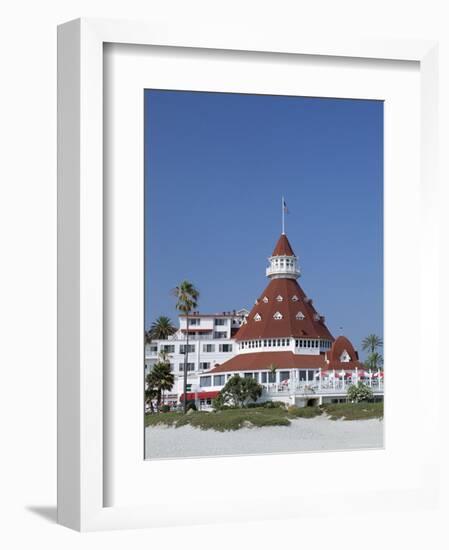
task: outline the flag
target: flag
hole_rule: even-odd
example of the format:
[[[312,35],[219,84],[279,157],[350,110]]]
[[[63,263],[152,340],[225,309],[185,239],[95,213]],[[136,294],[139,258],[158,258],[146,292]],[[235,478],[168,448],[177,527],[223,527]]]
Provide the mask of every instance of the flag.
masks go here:
[[[285,200],[283,198],[283,209],[284,213],[288,213],[287,214],[289,213],[287,205]]]

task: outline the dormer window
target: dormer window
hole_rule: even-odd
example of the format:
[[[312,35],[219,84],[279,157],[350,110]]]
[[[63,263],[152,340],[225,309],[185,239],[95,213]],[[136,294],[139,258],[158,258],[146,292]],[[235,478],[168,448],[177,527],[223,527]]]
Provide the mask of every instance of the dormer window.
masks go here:
[[[320,321],[321,319],[320,315],[317,313],[315,313],[314,316],[314,320],[316,321]]]
[[[269,299],[268,301],[268,297],[264,296],[263,301],[264,303],[268,303]]]
[[[348,362],[350,361],[350,357],[347,351],[348,350],[344,350],[340,357],[340,362]]]
[[[276,299],[278,302],[282,302],[283,300],[282,296],[280,295],[278,295]]]
[[[304,300],[304,302],[312,304],[310,303],[312,303],[312,299],[309,297],[305,297]]]
[[[276,320],[280,320],[284,317],[282,315],[278,310],[273,316],[274,319]]]
[[[300,310],[296,315],[296,319],[299,320],[304,320],[305,316],[304,315]]]
[[[254,321],[261,321],[262,318],[259,313],[256,313],[255,317],[254,315]]]
[[[298,298],[295,294],[292,298],[293,303],[294,302],[297,302],[298,300]]]

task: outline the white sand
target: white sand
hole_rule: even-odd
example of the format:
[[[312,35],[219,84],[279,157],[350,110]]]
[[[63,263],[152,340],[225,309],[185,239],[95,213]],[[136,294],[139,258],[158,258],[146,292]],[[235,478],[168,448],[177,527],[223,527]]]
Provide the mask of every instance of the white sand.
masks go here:
[[[146,458],[167,458],[271,453],[288,452],[379,448],[383,447],[383,421],[375,419],[351,421],[338,420],[333,421],[323,415],[310,419],[293,419],[290,426],[280,427],[245,428],[230,432],[219,432],[211,430],[202,430],[188,426],[178,428],[164,427],[147,427],[145,436]]]

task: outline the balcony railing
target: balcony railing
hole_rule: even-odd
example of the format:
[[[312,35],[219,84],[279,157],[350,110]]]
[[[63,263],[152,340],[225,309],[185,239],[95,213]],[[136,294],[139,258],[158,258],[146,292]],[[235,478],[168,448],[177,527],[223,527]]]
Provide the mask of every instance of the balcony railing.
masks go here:
[[[282,394],[287,395],[296,394],[310,395],[333,394],[339,394],[346,393],[348,389],[354,382],[351,380],[341,381],[343,380],[337,380],[334,382],[314,382],[290,381],[287,383],[262,384],[266,392],[270,395],[277,395]],[[382,393],[384,390],[384,381],[375,379],[377,380],[365,381],[363,382],[372,389],[374,393]]]

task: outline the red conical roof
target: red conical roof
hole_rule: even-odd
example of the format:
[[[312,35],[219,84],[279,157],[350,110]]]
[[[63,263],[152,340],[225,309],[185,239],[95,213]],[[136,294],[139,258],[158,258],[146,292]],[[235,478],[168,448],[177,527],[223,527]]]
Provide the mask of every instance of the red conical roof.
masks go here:
[[[286,235],[282,233],[273,251],[272,256],[295,256],[289,241]]]
[[[320,338],[333,340],[333,336],[324,323],[324,318],[319,316],[312,304],[311,300],[308,299],[296,280],[287,278],[272,279],[248,315],[246,324],[242,324],[235,337],[237,341],[255,339],[261,339],[283,337],[308,338]]]
[[[339,336],[334,342],[331,349],[326,354],[329,369],[340,369],[338,368],[350,369],[361,368],[362,366],[359,360],[358,355],[349,339],[344,336]],[[351,361],[343,362],[341,360],[341,356],[346,351]]]

